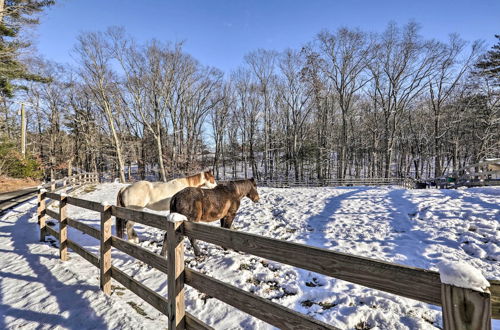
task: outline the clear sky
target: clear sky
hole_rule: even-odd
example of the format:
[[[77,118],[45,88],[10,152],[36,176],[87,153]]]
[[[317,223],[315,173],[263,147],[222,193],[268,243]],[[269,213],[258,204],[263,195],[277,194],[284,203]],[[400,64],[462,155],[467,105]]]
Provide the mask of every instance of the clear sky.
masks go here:
[[[329,0],[181,0],[56,0],[57,4],[45,12],[37,29],[38,49],[46,58],[65,63],[72,63],[70,52],[80,32],[102,30],[112,25],[125,27],[128,33],[140,40],[145,41],[153,38],[163,41],[186,41],[185,50],[204,64],[214,66],[228,72],[241,64],[246,53],[259,48],[272,49],[280,51],[288,47],[297,48],[309,41],[322,29],[334,30],[340,26],[357,27],[365,31],[382,32],[390,20],[402,25],[412,19],[422,25],[421,33],[426,37],[446,40],[449,33],[458,32],[465,40],[483,39],[488,47],[495,43],[494,34],[500,34],[500,0],[401,0],[397,1],[377,0],[345,0],[341,1]]]

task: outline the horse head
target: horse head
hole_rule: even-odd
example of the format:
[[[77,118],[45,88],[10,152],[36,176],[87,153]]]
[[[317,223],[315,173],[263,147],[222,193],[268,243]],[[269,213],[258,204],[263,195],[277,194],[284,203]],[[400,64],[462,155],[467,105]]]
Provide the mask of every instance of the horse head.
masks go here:
[[[201,173],[202,181],[202,186],[211,189],[215,188],[217,185],[214,175],[210,172],[212,171],[206,171]]]
[[[252,178],[249,180],[251,184],[249,188],[250,188],[247,194],[246,193],[246,197],[250,198],[254,203],[259,201],[260,198],[258,193],[257,188],[256,182],[254,178]]]

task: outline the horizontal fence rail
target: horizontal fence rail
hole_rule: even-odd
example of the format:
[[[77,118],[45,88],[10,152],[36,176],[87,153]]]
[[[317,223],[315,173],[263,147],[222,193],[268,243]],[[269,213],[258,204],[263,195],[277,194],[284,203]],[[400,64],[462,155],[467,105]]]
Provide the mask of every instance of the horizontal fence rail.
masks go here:
[[[46,183],[38,187],[20,190],[18,193],[14,192],[10,192],[10,194],[16,193],[15,195],[8,198],[0,201],[0,213],[6,212],[8,210],[22,203],[27,201],[36,196],[40,189],[47,189],[54,192],[62,189],[71,187],[70,191],[76,189],[84,184],[93,183],[98,182],[98,175],[95,173],[87,173],[83,174],[79,174]]]
[[[440,305],[440,289],[441,283],[438,273],[425,270],[397,265],[386,262],[346,254],[300,244],[260,236],[192,222],[184,222],[184,235],[238,251],[244,252],[271,260],[309,270],[321,274],[392,293],[433,304]]]
[[[226,229],[203,224],[184,221],[173,223],[164,216],[113,206],[106,206],[99,203],[54,193],[39,192],[39,219],[48,216],[52,217],[101,241],[101,257],[96,256],[68,238],[62,231],[58,232],[49,226],[41,226],[41,238],[47,234],[55,237],[66,244],[61,244],[60,249],[69,248],[101,270],[101,286],[106,294],[106,283],[102,283],[106,275],[102,270],[106,262],[110,264],[108,275],[168,317],[169,321],[169,329],[207,329],[211,328],[192,315],[184,311],[184,284],[235,307],[276,327],[291,329],[335,329],[334,327],[238,288],[188,268],[184,268],[184,255],[183,238],[187,237],[201,240],[214,244],[354,283],[443,307],[445,317],[445,329],[451,329],[449,322],[450,309],[458,304],[449,297],[455,297],[457,290],[469,290],[443,285],[437,272],[385,262],[333,251]],[[168,255],[167,259],[144,248],[112,235],[109,228],[111,215],[168,231]],[[111,255],[106,255],[102,248],[106,244],[145,263],[167,275],[169,295],[167,299],[132,278],[111,264]],[[491,304],[491,316],[488,310],[481,311],[481,319],[486,321],[491,317],[500,319],[500,281],[492,280],[491,285],[491,295],[477,293],[473,291],[465,293],[473,295],[475,300],[480,299],[487,305]],[[69,204],[101,213],[101,230],[67,217],[65,207]],[[50,198],[60,202],[59,213],[46,208],[45,198]]]
[[[246,313],[256,317],[274,326],[284,329],[338,329],[315,319],[299,313],[266,299],[232,286],[191,269],[185,269],[185,283],[201,292],[218,299]]]
[[[263,180],[259,180],[259,186],[276,187],[308,187],[331,186],[353,186],[366,185],[370,186],[391,185],[400,185],[413,187],[414,180],[407,178],[401,178],[357,178],[335,179],[313,180],[289,180],[283,179]]]
[[[440,177],[428,179],[426,181],[435,185],[441,188],[454,188],[462,186],[470,187],[483,186],[500,186],[500,159],[491,159],[493,160],[484,161],[464,166],[450,173],[448,173]]]

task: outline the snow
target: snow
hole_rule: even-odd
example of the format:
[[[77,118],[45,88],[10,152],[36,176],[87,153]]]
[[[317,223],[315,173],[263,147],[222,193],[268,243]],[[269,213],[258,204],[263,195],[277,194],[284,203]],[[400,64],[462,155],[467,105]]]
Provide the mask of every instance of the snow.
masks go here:
[[[170,221],[174,222],[183,221],[187,221],[187,219],[184,215],[177,213],[170,213],[167,218]]]
[[[500,245],[500,188],[476,188],[456,190],[407,190],[396,187],[322,187],[318,188],[258,188],[260,195],[259,204],[244,198],[233,225],[236,230],[420,268],[436,270],[442,261],[464,262],[480,270],[486,279],[500,279],[499,249]],[[70,260],[64,263],[59,260],[56,240],[49,237],[49,243],[39,243],[36,214],[36,198],[5,214],[0,221],[0,281],[0,313],[4,316],[0,328],[103,328],[150,329],[166,323],[166,317],[117,283],[113,281],[113,293],[109,298],[99,291],[99,270],[70,250]],[[204,258],[195,258],[190,243],[186,240],[186,266],[292,309],[343,329],[352,329],[363,326],[378,329],[442,329],[441,308],[250,255],[199,242]],[[273,327],[234,308],[186,286],[186,310],[217,329],[269,329]],[[166,275],[117,250],[113,249],[112,264],[163,296],[167,296]],[[156,253],[161,251],[164,231],[136,223],[135,228],[141,240],[140,245]],[[116,182],[98,185],[97,190],[77,196],[101,203],[115,204],[117,191],[125,185]],[[69,205],[68,216],[96,228],[100,226],[99,213]],[[96,255],[99,251],[99,241],[70,227],[68,237]],[[493,328],[500,329],[499,321],[494,321]],[[49,219],[53,226],[57,229],[57,220]],[[149,212],[168,216],[168,212]]]
[[[439,269],[440,277],[442,283],[448,284],[463,288],[466,288],[481,292],[487,292],[490,285],[488,281],[484,277],[480,270],[464,262],[458,262],[442,261],[437,265]]]

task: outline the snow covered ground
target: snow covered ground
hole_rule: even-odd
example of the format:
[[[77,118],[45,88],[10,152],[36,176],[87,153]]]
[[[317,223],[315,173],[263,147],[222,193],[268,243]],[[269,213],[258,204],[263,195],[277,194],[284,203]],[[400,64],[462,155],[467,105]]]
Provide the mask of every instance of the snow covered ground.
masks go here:
[[[259,188],[261,199],[256,205],[246,198],[234,223],[237,230],[421,268],[437,270],[437,264],[442,261],[463,261],[481,270],[486,279],[500,279],[500,188],[476,188],[460,190],[407,190],[394,187],[340,187],[336,188],[300,188],[293,189]],[[70,253],[70,260],[65,263],[59,261],[55,241],[43,244],[38,242],[35,200],[4,215],[0,222],[0,290],[0,313],[4,316],[0,322],[0,328],[115,328],[146,329],[156,327],[167,320],[164,316],[117,283],[113,282],[113,294],[108,298],[99,291],[98,270],[74,253]],[[442,327],[441,308],[266,260],[201,242],[200,246],[207,256],[202,260],[196,260],[187,240],[186,260],[189,267],[341,328],[354,329],[433,329]],[[189,312],[218,329],[267,329],[273,327],[187,286],[186,307]],[[166,297],[167,292],[165,275],[113,249],[113,263],[138,280]],[[113,204],[121,184],[100,184],[95,191],[78,195],[82,198]],[[143,246],[159,254],[163,235],[161,231],[135,224]],[[98,213],[70,206],[69,216],[94,226],[99,227]],[[70,227],[69,237],[93,252],[98,253],[98,241]],[[496,320],[493,327],[500,329],[500,324]]]

